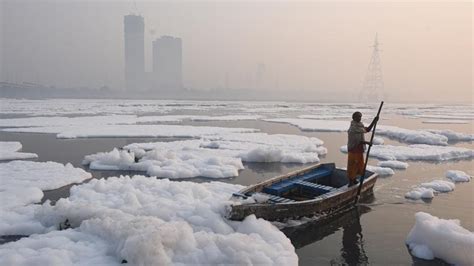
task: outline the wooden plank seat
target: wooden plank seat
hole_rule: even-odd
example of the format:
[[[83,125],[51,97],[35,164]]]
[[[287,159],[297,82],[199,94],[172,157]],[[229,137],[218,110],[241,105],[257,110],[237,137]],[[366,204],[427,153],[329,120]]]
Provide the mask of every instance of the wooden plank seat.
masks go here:
[[[268,197],[270,202],[277,203],[282,203],[295,202],[294,200],[278,196],[265,193],[261,192],[258,192],[258,194]],[[255,193],[250,193],[242,194],[237,192],[232,194],[234,195],[232,196],[244,199],[248,199],[246,198],[253,196],[251,195]]]
[[[309,173],[295,178],[294,180],[310,181],[314,181],[315,180],[323,177],[328,176],[332,173],[333,169],[321,168],[317,170],[319,171],[314,171]]]
[[[319,184],[309,182],[300,180],[299,180],[295,182],[295,185],[304,189],[306,189],[319,195],[320,194],[324,194],[331,191],[335,190],[336,188]]]
[[[295,202],[295,200],[290,199],[278,196],[265,193],[259,192],[259,194],[266,196],[270,199],[268,200],[274,203],[284,203]]]
[[[333,169],[321,167],[313,171],[300,176],[296,176],[292,178],[281,181],[264,188],[262,192],[268,193],[268,194],[280,196],[285,193],[297,187],[295,182],[299,181],[303,181],[307,182],[312,181],[328,176],[332,173]]]

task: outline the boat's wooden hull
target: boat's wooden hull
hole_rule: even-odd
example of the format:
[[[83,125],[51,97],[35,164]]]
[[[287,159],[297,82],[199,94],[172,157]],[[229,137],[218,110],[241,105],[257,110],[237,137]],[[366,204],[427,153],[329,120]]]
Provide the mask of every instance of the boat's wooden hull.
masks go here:
[[[247,216],[253,214],[257,217],[272,221],[277,220],[281,220],[289,218],[294,218],[308,216],[330,215],[332,212],[336,212],[341,209],[345,208],[349,205],[354,203],[358,188],[358,185],[350,187],[345,186],[338,189],[332,193],[310,200],[285,203],[272,204],[268,203],[260,204],[244,204],[231,206],[231,210],[228,216],[230,220],[242,220]],[[377,179],[377,174],[371,174],[363,183],[360,198],[363,199],[373,194],[373,188]]]

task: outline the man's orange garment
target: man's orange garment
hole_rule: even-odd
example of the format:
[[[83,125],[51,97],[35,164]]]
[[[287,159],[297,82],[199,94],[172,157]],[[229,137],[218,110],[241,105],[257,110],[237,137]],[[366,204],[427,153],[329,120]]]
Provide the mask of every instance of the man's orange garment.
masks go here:
[[[361,176],[363,174],[364,162],[364,155],[363,157],[364,149],[364,141],[365,143],[364,135],[367,131],[362,122],[351,121],[351,125],[348,131],[348,153],[347,174],[350,181],[355,181],[357,176]]]
[[[357,176],[362,176],[363,172],[364,164],[364,158],[363,153],[359,152],[348,152],[347,174],[349,180],[354,181],[355,181]]]

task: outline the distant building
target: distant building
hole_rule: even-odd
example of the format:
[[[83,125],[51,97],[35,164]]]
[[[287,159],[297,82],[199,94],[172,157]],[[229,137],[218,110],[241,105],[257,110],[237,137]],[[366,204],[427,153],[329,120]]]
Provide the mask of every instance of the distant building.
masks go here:
[[[182,43],[181,39],[170,36],[163,36],[153,41],[153,86],[157,89],[163,90],[182,89]]]
[[[137,15],[128,15],[124,17],[124,43],[125,65],[125,85],[128,90],[137,90],[144,89],[145,85],[144,56],[144,17]]]

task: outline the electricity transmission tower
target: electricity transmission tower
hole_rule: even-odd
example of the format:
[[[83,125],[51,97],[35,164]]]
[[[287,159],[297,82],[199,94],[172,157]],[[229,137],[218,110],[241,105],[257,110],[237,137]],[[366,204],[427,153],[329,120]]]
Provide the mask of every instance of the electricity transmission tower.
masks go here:
[[[383,95],[384,85],[381,65],[379,53],[379,44],[377,34],[376,34],[371,58],[364,81],[363,85],[360,91],[359,98],[359,102],[375,102],[381,100]]]

